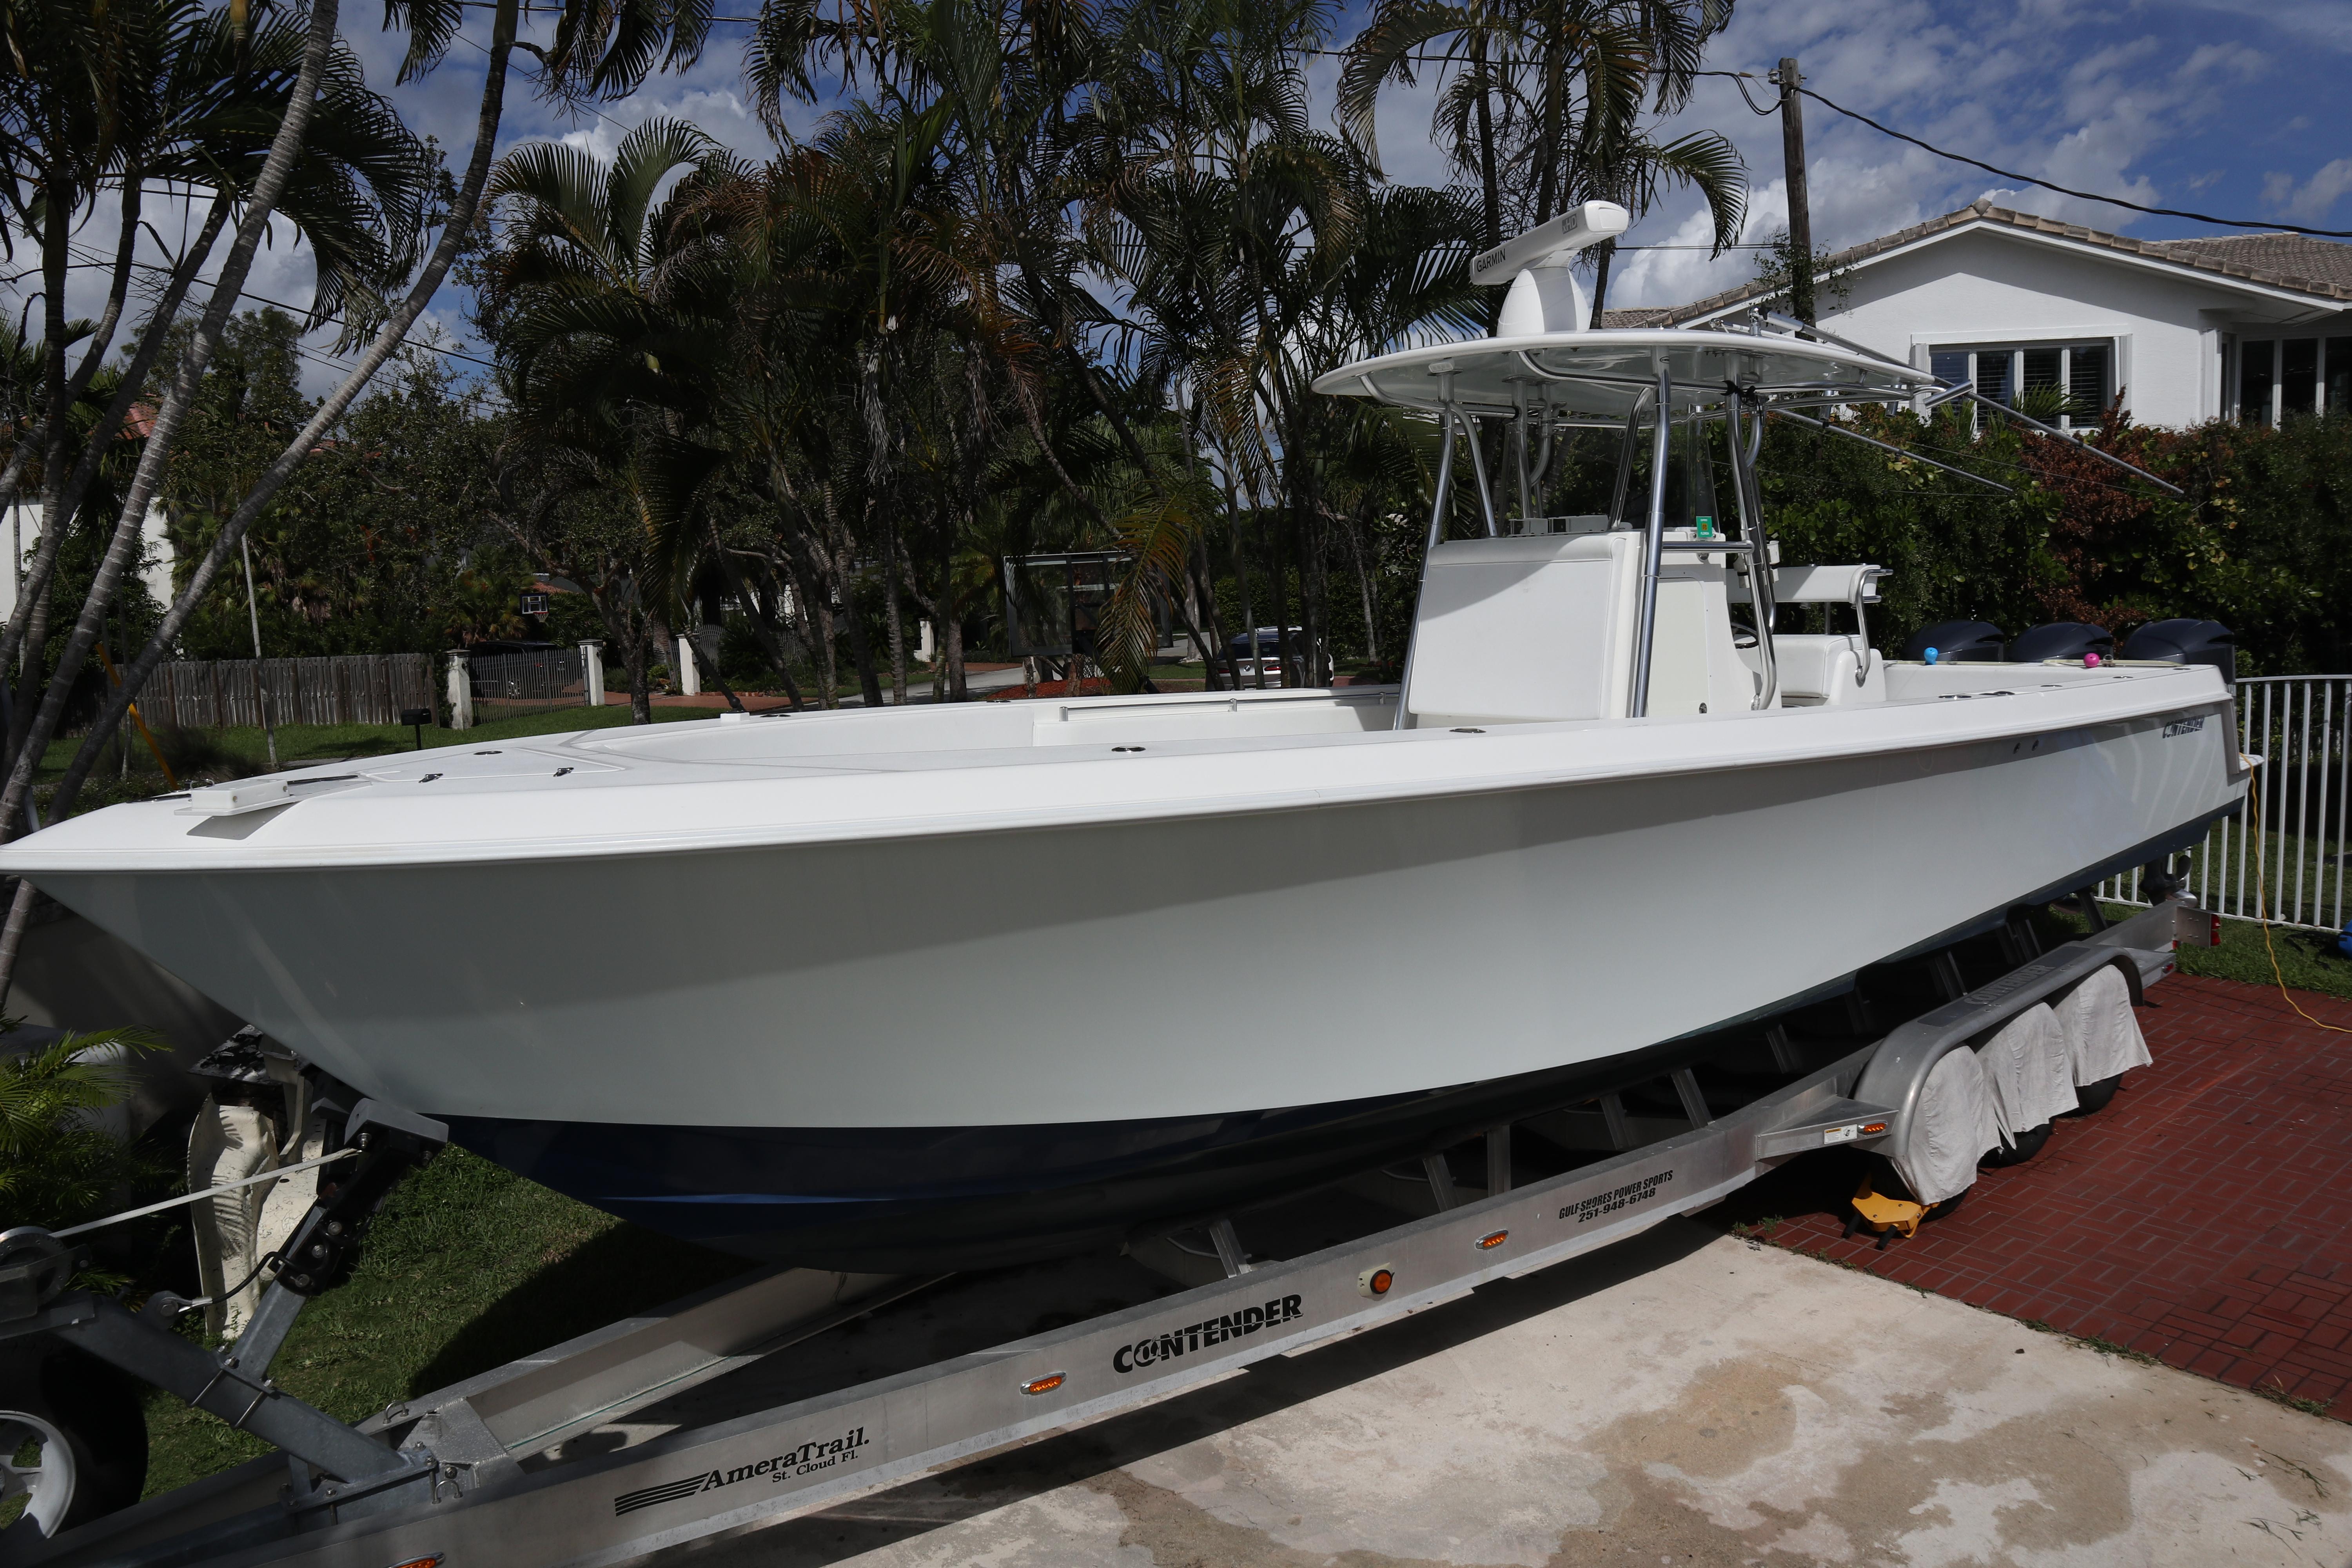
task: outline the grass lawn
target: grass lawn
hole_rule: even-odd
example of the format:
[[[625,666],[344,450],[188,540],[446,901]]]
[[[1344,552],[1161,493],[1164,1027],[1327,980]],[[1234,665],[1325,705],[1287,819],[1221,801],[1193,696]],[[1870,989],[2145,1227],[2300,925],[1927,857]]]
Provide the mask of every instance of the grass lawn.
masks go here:
[[[2263,928],[2253,921],[2226,919],[2221,921],[2222,943],[2213,948],[2181,946],[2178,954],[2179,972],[2274,987],[2282,976],[2288,986],[2352,999],[2352,960],[2332,952],[2335,934],[2281,926],[2271,927],[2269,951],[2265,950]],[[2088,928],[2081,917],[2053,908],[2050,917],[2079,933]],[[2127,906],[2104,905],[2110,921],[2119,921],[2142,911]]]
[[[278,1385],[341,1419],[354,1420],[755,1267],[749,1263],[625,1224],[454,1148],[404,1180],[374,1222],[352,1279],[307,1305],[270,1372]],[[152,1496],[270,1451],[268,1445],[158,1392],[146,1404],[151,1452],[145,1495]]]

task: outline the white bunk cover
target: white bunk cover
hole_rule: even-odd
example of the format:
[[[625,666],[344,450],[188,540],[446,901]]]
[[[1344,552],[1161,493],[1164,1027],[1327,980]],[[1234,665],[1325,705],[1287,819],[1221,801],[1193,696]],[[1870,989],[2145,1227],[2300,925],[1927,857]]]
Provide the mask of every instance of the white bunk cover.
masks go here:
[[[2064,1032],[2051,1006],[2039,1004],[2011,1021],[1978,1049],[2002,1139],[2013,1146],[2019,1134],[2044,1125],[2055,1116],[2077,1108],[2072,1056]]]
[[[2128,984],[2117,968],[2109,964],[2084,980],[2056,1004],[2055,1013],[2066,1037],[2075,1085],[2094,1084],[2153,1061],[2133,1011]]]
[[[1932,1205],[1958,1195],[1973,1184],[1980,1157],[2000,1143],[2001,1136],[1985,1073],[1975,1052],[1963,1048],[1948,1051],[1930,1071],[1917,1096],[1904,1147],[1891,1153],[1897,1169],[1919,1202]]]

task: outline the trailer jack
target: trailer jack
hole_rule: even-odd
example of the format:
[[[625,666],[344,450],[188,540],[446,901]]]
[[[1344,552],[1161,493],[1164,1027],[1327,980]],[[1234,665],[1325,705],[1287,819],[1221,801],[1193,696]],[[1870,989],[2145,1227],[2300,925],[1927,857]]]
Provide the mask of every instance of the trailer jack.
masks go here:
[[[397,1447],[364,1434],[278,1387],[268,1371],[305,1303],[341,1279],[371,1217],[400,1177],[446,1145],[443,1124],[373,1100],[362,1100],[348,1120],[349,1168],[321,1181],[320,1193],[281,1253],[278,1273],[235,1343],[208,1352],[173,1331],[174,1320],[193,1304],[170,1292],[158,1292],[136,1313],[111,1299],[68,1288],[82,1261],[69,1240],[32,1226],[0,1232],[0,1344],[40,1337],[78,1349],[265,1440],[287,1454],[292,1479],[285,1497],[289,1527],[301,1516],[332,1519],[436,1499],[452,1484],[462,1490],[480,1482],[488,1455],[446,1418],[430,1433],[422,1423]],[[499,1448],[488,1468],[513,1464]]]

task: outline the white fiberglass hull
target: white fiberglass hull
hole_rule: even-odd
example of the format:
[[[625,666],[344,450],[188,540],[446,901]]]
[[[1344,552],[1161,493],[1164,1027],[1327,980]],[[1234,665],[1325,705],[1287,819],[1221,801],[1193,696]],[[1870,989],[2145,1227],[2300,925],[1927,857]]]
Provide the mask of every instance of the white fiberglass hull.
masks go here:
[[[1288,1136],[1499,1080],[1553,1082],[1834,984],[1863,967],[2190,839],[2244,792],[2224,690],[2210,671],[2189,668],[1958,700],[1722,719],[1513,726],[1488,733],[1367,732],[1223,747],[1161,737],[1173,705],[1126,704],[1134,722],[1024,758],[868,773],[866,795],[803,775],[700,783],[687,763],[642,763],[683,734],[614,751],[602,735],[497,752],[646,769],[633,837],[598,844],[543,765],[530,794],[490,780],[467,819],[491,836],[466,850],[419,773],[247,817],[163,818],[170,806],[115,807],[11,845],[0,860],[355,1087],[437,1116],[524,1169],[538,1150],[605,1205],[733,1244],[844,1196],[776,1189],[764,1151],[896,1152],[848,1184],[877,1202],[949,1193],[961,1170],[1014,1170],[1041,1139],[1098,1175],[1234,1117]],[[574,813],[562,851],[530,836],[530,809]],[[699,1137],[719,1168],[658,1191]],[[771,829],[735,826],[745,790],[770,795]]]

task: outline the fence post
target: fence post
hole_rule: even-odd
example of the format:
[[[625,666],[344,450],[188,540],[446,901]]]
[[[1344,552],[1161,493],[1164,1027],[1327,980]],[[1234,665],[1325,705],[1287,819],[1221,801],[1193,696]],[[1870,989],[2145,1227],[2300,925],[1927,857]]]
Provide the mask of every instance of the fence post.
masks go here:
[[[677,689],[681,694],[690,697],[699,695],[698,667],[692,642],[688,637],[682,635],[677,637],[676,664],[678,678]]]
[[[473,724],[471,685],[467,657],[464,649],[448,650],[446,678],[450,728],[457,731],[469,730]]]
[[[579,644],[582,666],[584,705],[593,709],[602,709],[605,701],[604,679],[600,641],[587,640]]]

